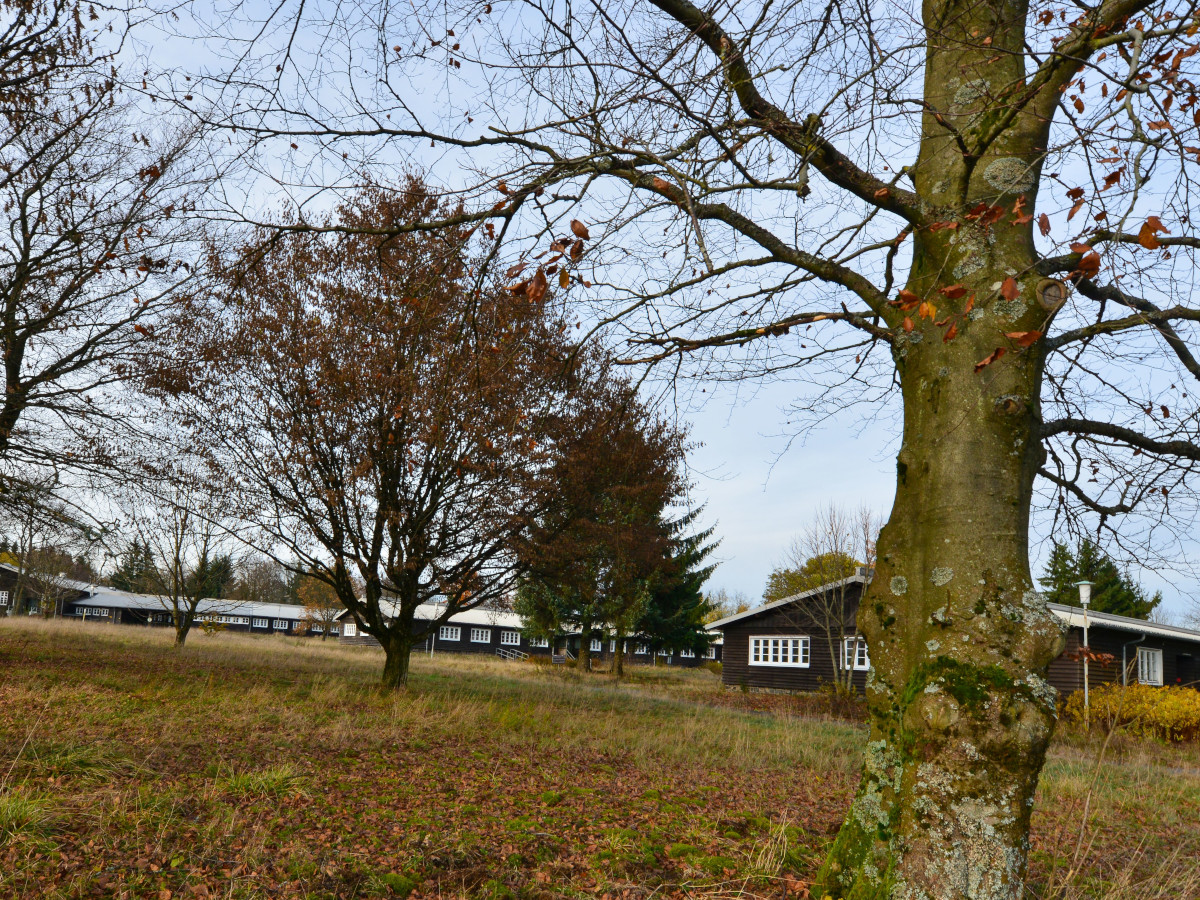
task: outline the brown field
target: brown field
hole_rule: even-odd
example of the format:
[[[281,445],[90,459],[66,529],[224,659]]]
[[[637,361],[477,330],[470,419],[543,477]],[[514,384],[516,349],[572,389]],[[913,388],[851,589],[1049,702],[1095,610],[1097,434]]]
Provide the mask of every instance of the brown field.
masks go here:
[[[801,897],[852,796],[860,760],[861,725],[794,714],[814,704],[727,693],[707,670],[639,670],[618,686],[609,677],[497,660],[418,657],[408,692],[385,696],[373,687],[383,659],[378,652],[317,641],[227,634],[194,635],[185,651],[175,653],[162,629],[0,620],[0,897],[29,898],[489,897],[496,898],[623,897]],[[1098,766],[1099,738],[1064,734],[1052,749],[1035,818],[1031,896],[1039,898],[1200,898],[1200,751],[1114,737]]]

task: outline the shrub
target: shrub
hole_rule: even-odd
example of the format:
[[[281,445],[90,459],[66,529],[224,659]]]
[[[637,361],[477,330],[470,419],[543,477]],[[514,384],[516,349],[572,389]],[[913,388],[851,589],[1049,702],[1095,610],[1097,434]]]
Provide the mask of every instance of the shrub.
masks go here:
[[[1090,720],[1109,730],[1119,726],[1135,736],[1160,738],[1169,741],[1200,741],[1200,692],[1190,687],[1105,684],[1090,691]],[[1068,698],[1064,712],[1066,720],[1076,723],[1083,722],[1084,703],[1083,692],[1078,690]]]

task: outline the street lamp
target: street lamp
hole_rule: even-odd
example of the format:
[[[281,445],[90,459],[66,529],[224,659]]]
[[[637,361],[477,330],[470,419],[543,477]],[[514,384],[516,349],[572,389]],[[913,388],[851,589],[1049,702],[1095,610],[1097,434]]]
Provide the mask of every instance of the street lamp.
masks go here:
[[[1090,653],[1088,611],[1093,583],[1085,580],[1074,583],[1079,591],[1080,603],[1083,609],[1083,645],[1082,650],[1083,660],[1084,706],[1085,729],[1090,727],[1089,678],[1089,657]]]

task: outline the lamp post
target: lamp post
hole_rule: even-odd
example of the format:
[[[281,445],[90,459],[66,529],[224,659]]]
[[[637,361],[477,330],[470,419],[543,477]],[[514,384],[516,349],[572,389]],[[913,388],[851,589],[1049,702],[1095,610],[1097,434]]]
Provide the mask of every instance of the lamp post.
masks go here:
[[[1083,659],[1084,709],[1085,729],[1090,728],[1089,677],[1089,656],[1090,652],[1088,611],[1093,583],[1084,579],[1074,584],[1079,590],[1080,603],[1083,609],[1083,646],[1082,651]]]

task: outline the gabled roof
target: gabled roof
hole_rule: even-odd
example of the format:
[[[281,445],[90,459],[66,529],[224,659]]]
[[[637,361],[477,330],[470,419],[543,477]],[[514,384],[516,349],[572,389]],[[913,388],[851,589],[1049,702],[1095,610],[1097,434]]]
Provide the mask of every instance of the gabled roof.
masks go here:
[[[488,626],[521,630],[525,625],[520,616],[510,611],[484,607],[478,607],[453,614],[445,624]],[[445,605],[438,603],[426,603],[418,606],[414,612],[415,619],[427,621],[439,618],[445,611]],[[386,618],[394,618],[400,604],[385,600],[380,600],[380,609]],[[344,610],[335,617],[340,620],[350,618],[350,613]]]
[[[858,574],[839,581],[833,582],[739,613],[720,619],[706,626],[707,630],[722,630],[728,625],[747,618],[751,618],[821,593],[855,584],[867,584],[870,580],[868,576],[863,574]]]

